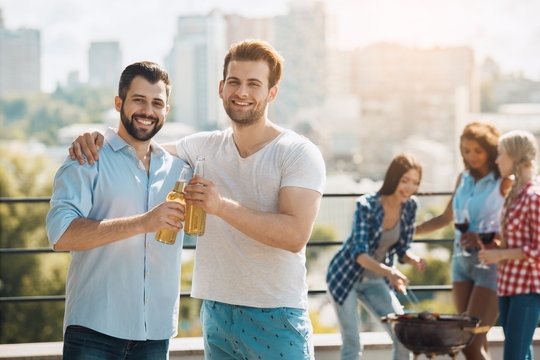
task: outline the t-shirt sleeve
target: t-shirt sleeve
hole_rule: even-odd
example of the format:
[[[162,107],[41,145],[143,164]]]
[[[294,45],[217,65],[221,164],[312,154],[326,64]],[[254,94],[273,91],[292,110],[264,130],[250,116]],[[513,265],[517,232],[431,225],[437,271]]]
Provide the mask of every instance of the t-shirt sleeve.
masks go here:
[[[194,134],[184,137],[175,142],[177,153],[179,158],[190,165],[193,169],[198,155],[204,155],[208,152],[213,150],[211,143],[207,140],[213,135],[209,132],[199,132]]]
[[[47,215],[46,220],[47,235],[51,246],[53,247],[64,233],[75,218],[87,218],[92,208],[93,200],[93,189],[98,172],[99,162],[91,166],[87,164],[81,165],[75,161],[68,159],[60,168],[56,173],[53,185],[53,193],[50,203],[50,209]]]
[[[290,151],[283,170],[281,187],[285,187],[289,186],[305,188],[317,191],[323,195],[326,182],[326,171],[324,161],[320,151],[313,143],[306,141],[293,147]]]
[[[193,168],[194,164],[188,160],[191,158],[188,156],[194,151],[190,151],[190,146],[189,137],[184,137],[178,140],[175,142],[177,153],[179,158],[190,164]]]

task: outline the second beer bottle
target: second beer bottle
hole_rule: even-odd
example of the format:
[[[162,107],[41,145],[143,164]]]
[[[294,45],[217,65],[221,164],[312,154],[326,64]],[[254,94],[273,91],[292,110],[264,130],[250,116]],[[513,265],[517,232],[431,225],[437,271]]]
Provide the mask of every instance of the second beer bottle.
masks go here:
[[[178,179],[175,184],[174,189],[167,195],[166,202],[177,202],[185,206],[186,205],[184,197],[184,188],[186,184],[188,177],[190,169],[189,165],[186,164],[182,169]],[[174,244],[176,240],[177,232],[168,229],[164,229],[156,233],[156,240],[168,244]]]
[[[200,236],[204,234],[205,230],[206,213],[200,206],[196,205],[187,204],[185,211],[185,219],[184,230],[185,234],[189,235],[193,235]],[[204,167],[205,157],[201,155],[198,155],[193,175],[193,177],[197,176],[204,177]]]

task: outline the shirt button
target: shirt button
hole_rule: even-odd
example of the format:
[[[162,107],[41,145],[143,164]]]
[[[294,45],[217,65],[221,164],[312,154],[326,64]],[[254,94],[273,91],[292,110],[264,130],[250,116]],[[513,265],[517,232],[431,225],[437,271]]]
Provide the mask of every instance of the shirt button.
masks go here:
[[[148,272],[147,270],[146,275],[149,275],[149,271]]]
[[[146,299],[146,303],[148,303],[149,299],[147,297]]]
[[[147,243],[147,247],[150,248],[150,243]]]
[[[133,151],[133,147],[129,146],[128,149],[131,151]]]

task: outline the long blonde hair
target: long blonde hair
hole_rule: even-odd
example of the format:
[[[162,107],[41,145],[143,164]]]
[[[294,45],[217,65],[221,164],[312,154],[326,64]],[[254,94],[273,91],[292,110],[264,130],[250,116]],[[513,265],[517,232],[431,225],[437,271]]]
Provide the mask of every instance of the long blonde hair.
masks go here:
[[[501,223],[502,228],[504,230],[510,206],[515,200],[518,194],[532,177],[536,172],[536,160],[537,146],[535,136],[529,132],[520,130],[515,130],[502,135],[499,140],[499,147],[505,150],[507,154],[511,157],[514,163],[513,173],[514,179],[511,189],[505,199],[504,205],[505,209]],[[502,235],[502,244],[504,248],[506,244]]]

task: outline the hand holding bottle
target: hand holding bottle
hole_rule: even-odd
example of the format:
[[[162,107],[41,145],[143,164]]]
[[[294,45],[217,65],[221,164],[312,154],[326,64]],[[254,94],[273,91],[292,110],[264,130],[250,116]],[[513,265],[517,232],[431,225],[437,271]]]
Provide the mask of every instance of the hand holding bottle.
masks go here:
[[[187,202],[186,208],[185,229],[185,234],[200,236],[204,234],[206,221],[206,213],[198,201],[193,201],[193,193],[197,194],[198,193],[204,192],[204,184],[201,184],[200,180],[204,175],[204,167],[205,157],[201,155],[198,155],[192,179],[189,186],[185,188],[186,194],[186,200],[192,200]]]
[[[171,245],[175,243],[178,231],[183,227],[180,222],[184,220],[184,213],[182,212],[181,216],[175,216],[169,215],[160,218],[165,222],[163,227],[156,234],[156,240]],[[184,197],[184,191],[190,168],[186,163],[183,167],[177,180],[173,190],[167,195],[166,202],[164,206],[165,208],[182,207],[182,208],[186,205]],[[176,205],[172,204],[176,203]]]
[[[142,226],[142,232],[148,233],[153,232],[159,232],[160,230],[167,229],[176,233],[182,229],[182,223],[184,219],[184,207],[181,203],[173,202],[163,202],[146,213],[142,215],[140,223]]]
[[[208,214],[218,214],[223,199],[216,186],[212,181],[198,176],[191,179],[191,180],[185,189],[187,203],[201,206]]]
[[[461,235],[460,240],[460,245],[462,249],[469,250],[481,247],[482,243],[477,233],[473,232],[466,232]]]

